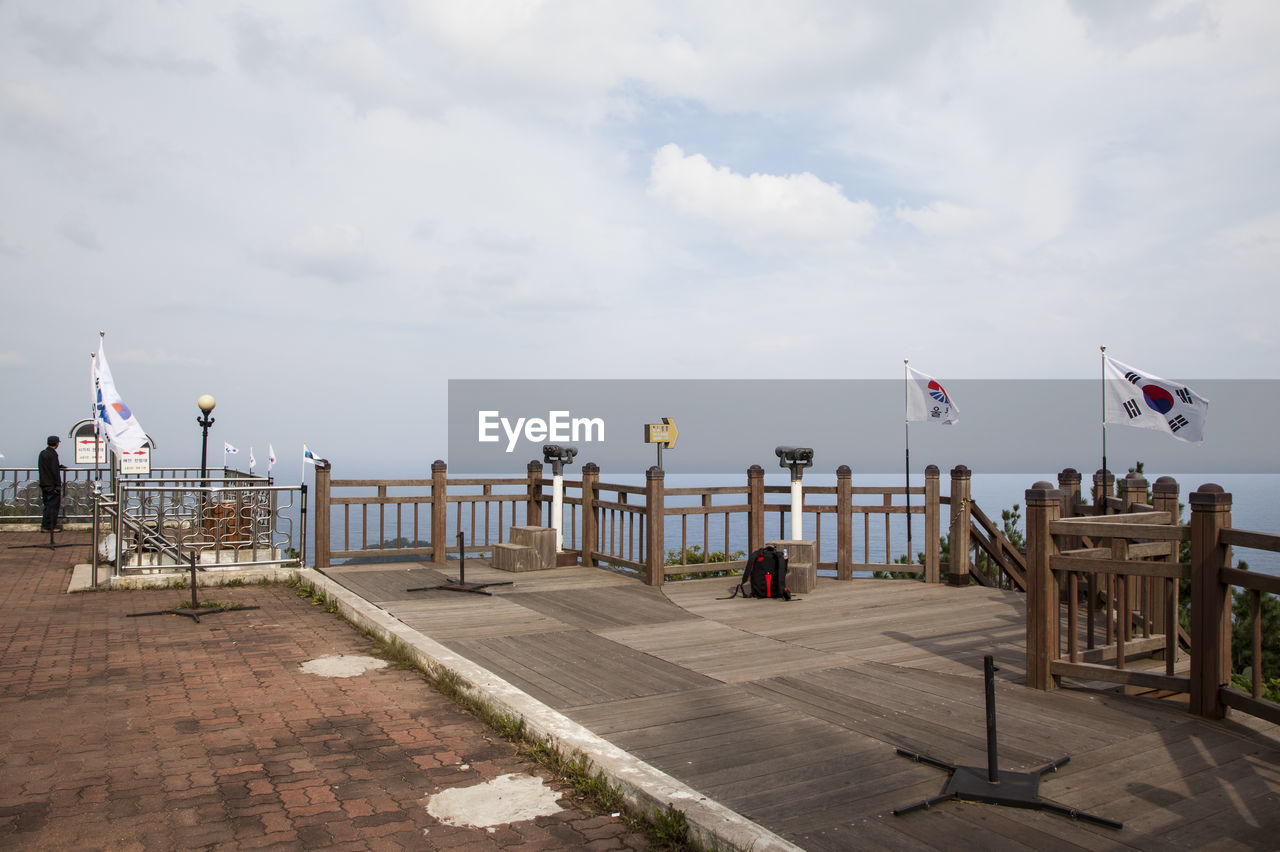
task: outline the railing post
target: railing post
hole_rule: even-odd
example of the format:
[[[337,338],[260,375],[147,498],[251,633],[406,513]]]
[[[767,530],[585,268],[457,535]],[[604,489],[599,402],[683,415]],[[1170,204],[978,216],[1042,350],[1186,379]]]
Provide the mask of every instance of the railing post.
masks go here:
[[[851,467],[842,464],[836,471],[837,481],[837,580],[852,580],[852,498]]]
[[[1082,475],[1073,468],[1065,468],[1058,475],[1058,489],[1061,495],[1060,518],[1069,518],[1077,515],[1080,503]],[[1069,550],[1080,546],[1079,537],[1063,537],[1060,543],[1060,549]]]
[[[951,470],[950,515],[950,560],[948,581],[951,586],[967,586],[970,581],[970,534],[971,520],[970,497],[971,470],[963,465],[959,465]]]
[[[924,582],[936,584],[940,582],[940,470],[936,465],[930,464],[925,469],[925,477],[924,552],[925,556],[924,573]]]
[[[436,459],[431,465],[432,481],[432,516],[431,521],[432,563],[443,565],[447,559],[447,464],[442,460]]]
[[[1093,476],[1092,496],[1095,514],[1104,514],[1104,498],[1112,496],[1114,481],[1114,476],[1110,471],[1099,469]]]
[[[764,471],[761,465],[753,465],[747,469],[748,495],[748,556],[763,546],[765,539],[764,528],[765,524],[764,499]]]
[[[1152,631],[1157,634],[1165,634],[1167,629],[1166,625],[1171,625],[1173,630],[1177,630],[1178,592],[1178,582],[1164,579],[1161,583],[1162,592],[1158,605],[1152,606]],[[1153,504],[1157,511],[1169,513],[1172,526],[1180,525],[1179,486],[1173,477],[1163,476],[1158,478],[1152,486]],[[1180,555],[1180,542],[1169,542],[1169,552],[1160,560],[1166,562],[1178,562]]]
[[[1082,475],[1073,468],[1065,468],[1058,475],[1058,489],[1062,496],[1061,518],[1068,518],[1078,515],[1077,508],[1080,502]]]
[[[653,465],[646,473],[646,551],[647,585],[660,586],[665,582],[665,551],[664,470]]]
[[[1221,580],[1220,568],[1230,567],[1231,549],[1219,541],[1219,530],[1230,527],[1232,496],[1216,484],[1205,484],[1189,495],[1191,513],[1191,636],[1190,712],[1207,718],[1220,719],[1226,714],[1218,690],[1230,680],[1231,624],[1231,603],[1228,585]]]
[[[315,537],[314,546],[315,556],[314,563],[316,569],[322,571],[330,567],[331,538],[330,533],[331,514],[330,510],[331,468],[329,464],[317,462],[315,466],[315,502],[314,517]],[[300,562],[305,566],[305,553],[302,552]]]
[[[543,467],[543,462],[533,460],[528,463],[527,470],[527,487],[526,524],[530,526],[541,526],[541,506]]]
[[[1027,541],[1026,660],[1027,686],[1043,690],[1051,690],[1057,688],[1057,679],[1050,674],[1050,664],[1058,655],[1060,646],[1059,605],[1060,595],[1058,578],[1050,568],[1050,559],[1058,551],[1050,531],[1050,524],[1059,519],[1061,508],[1061,494],[1049,482],[1039,481],[1025,492]]]
[[[1129,507],[1135,505],[1143,506],[1148,505],[1148,480],[1137,472],[1130,472],[1120,481],[1119,494],[1124,507],[1124,511],[1128,511]]]
[[[594,567],[594,553],[597,545],[598,533],[598,510],[596,506],[596,487],[599,480],[599,466],[593,462],[589,462],[582,466],[582,520],[580,561],[583,566]]]
[[[1129,473],[1119,482],[1118,491],[1122,506],[1121,512],[1129,512],[1133,507],[1148,506],[1148,482],[1145,477],[1135,471]],[[1136,576],[1130,576],[1125,579],[1127,596],[1127,607],[1130,612],[1136,611],[1145,622],[1149,624],[1150,614],[1150,594],[1142,594],[1143,590],[1150,592],[1154,586],[1150,579]],[[1124,622],[1126,629],[1130,628],[1132,623],[1131,618]]]

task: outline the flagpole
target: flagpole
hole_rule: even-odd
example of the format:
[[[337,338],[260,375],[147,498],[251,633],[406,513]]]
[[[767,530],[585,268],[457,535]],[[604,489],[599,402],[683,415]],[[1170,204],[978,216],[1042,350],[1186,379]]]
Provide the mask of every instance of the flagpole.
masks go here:
[[[91,416],[94,426],[94,478],[100,488],[101,477],[100,466],[98,460],[98,447],[100,439],[97,406],[96,353],[91,353],[90,357],[91,373],[91,387],[94,391],[91,395]]]
[[[908,389],[909,377],[908,359],[904,359],[904,466],[906,493],[907,543],[907,566],[913,565],[913,546],[910,492],[909,421],[909,408]]]
[[[1101,356],[1101,383],[1100,387],[1101,393],[1102,419],[1102,457],[1101,486],[1098,493],[1102,496],[1102,514],[1107,514],[1108,509],[1106,489],[1107,462],[1106,439],[1106,346],[1101,344],[1100,348]]]

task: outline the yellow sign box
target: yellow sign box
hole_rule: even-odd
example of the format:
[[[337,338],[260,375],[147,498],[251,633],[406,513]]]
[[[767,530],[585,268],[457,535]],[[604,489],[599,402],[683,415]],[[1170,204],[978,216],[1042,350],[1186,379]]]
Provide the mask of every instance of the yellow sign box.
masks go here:
[[[645,443],[653,443],[662,444],[666,450],[674,448],[678,435],[678,430],[671,418],[662,418],[663,422],[658,424],[645,424]]]

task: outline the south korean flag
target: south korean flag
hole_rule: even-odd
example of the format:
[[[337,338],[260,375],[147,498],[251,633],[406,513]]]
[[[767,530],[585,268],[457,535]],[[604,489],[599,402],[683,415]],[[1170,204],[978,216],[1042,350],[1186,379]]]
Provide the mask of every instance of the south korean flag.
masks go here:
[[[1121,424],[1167,432],[1179,440],[1196,443],[1202,442],[1209,401],[1185,385],[1167,380],[1104,356],[1104,422]]]

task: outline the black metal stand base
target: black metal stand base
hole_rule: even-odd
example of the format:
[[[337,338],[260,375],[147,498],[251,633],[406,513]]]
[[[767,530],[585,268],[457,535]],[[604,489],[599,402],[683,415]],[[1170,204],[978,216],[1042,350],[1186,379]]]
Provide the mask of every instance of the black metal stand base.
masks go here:
[[[77,546],[75,543],[55,543],[54,536],[54,530],[49,530],[49,542],[45,543],[16,545],[9,545],[7,549],[41,548],[53,550],[59,548]]]
[[[191,606],[187,608],[173,608],[155,611],[126,614],[126,617],[141,617],[159,615],[171,615],[191,618],[196,623],[200,623],[201,616],[225,613],[261,609],[257,606],[245,606],[227,607],[223,606],[201,607],[198,603],[195,558],[192,554],[190,567],[191,579]]]
[[[468,583],[465,579],[465,554],[463,546],[463,533],[458,531],[457,536],[459,555],[459,578],[440,585],[409,588],[405,592],[415,592],[440,590],[488,595],[493,594],[486,589],[493,586],[513,585],[513,581],[500,581],[481,583]]]
[[[238,607],[210,607],[195,609],[169,609],[156,611],[126,614],[126,617],[140,617],[158,615],[171,615],[188,617],[198,624],[201,616],[230,612],[234,612],[261,609],[257,606],[240,606]]]
[[[1064,757],[1026,774],[998,770],[994,701],[994,670],[992,656],[984,657],[985,668],[987,709],[988,767],[959,766],[899,748],[896,753],[907,758],[953,773],[942,795],[891,811],[897,816],[928,808],[945,801],[959,800],[1046,811],[1112,829],[1123,829],[1121,823],[1039,798],[1039,786],[1042,776],[1068,763],[1070,758]]]

